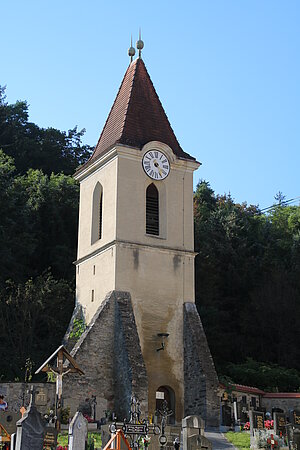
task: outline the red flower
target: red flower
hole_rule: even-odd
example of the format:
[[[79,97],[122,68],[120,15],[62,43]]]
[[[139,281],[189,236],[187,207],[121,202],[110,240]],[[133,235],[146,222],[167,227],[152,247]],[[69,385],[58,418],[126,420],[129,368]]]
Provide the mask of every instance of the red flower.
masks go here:
[[[250,421],[246,422],[243,428],[245,430],[249,430],[250,428],[250,422],[248,422]]]

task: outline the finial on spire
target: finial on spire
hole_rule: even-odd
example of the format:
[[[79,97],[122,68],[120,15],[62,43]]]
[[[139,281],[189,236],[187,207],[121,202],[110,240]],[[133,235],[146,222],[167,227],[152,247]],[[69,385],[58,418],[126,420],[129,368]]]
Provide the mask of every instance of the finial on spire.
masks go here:
[[[141,38],[141,29],[139,29],[139,39],[136,43],[136,47],[139,51],[139,58],[141,58],[141,52],[144,46],[144,43]]]
[[[133,59],[133,58],[135,54],[135,49],[132,45],[132,34],[131,37],[131,45],[129,49],[128,50],[128,54],[130,57],[132,63]]]

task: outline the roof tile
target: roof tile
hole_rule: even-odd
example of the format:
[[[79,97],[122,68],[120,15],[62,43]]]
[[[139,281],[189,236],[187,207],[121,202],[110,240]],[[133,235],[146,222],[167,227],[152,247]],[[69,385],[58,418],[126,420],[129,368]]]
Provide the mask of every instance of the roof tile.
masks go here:
[[[168,145],[178,157],[186,159],[194,160],[194,158],[183,151],[177,140],[161,103],[142,59],[138,58],[130,64],[126,72],[98,142],[92,155],[89,162],[91,162],[103,154],[113,146],[118,143],[141,149],[147,142],[154,141],[159,141]]]

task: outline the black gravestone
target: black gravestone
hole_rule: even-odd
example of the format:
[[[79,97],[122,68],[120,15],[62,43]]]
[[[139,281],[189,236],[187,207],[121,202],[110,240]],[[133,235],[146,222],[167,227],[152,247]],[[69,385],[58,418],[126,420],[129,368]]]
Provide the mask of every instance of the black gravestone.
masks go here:
[[[286,425],[287,425],[286,421],[286,417],[284,413],[274,412],[274,431],[276,435],[280,436],[280,433],[285,436],[286,434]]]
[[[16,450],[41,450],[43,449],[45,422],[41,415],[38,411],[35,406],[31,405],[28,409],[24,414],[23,418],[17,422],[17,429]]]
[[[292,423],[294,427],[300,428],[300,411],[298,410],[293,410],[292,413]]]
[[[51,427],[47,426],[44,431],[44,436],[43,449],[46,450],[50,450],[57,447],[57,439],[58,431],[53,427]]]
[[[225,426],[232,426],[231,407],[227,405],[222,405],[222,425]]]
[[[255,411],[252,412],[253,424],[253,428],[256,429],[260,429],[258,430],[264,429],[264,413]]]

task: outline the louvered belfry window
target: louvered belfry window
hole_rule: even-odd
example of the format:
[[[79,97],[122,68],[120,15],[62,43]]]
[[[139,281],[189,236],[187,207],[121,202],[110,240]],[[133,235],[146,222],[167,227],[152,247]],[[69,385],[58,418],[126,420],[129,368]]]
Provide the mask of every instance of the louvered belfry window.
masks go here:
[[[159,194],[157,189],[153,183],[148,186],[146,193],[146,234],[159,235]]]

